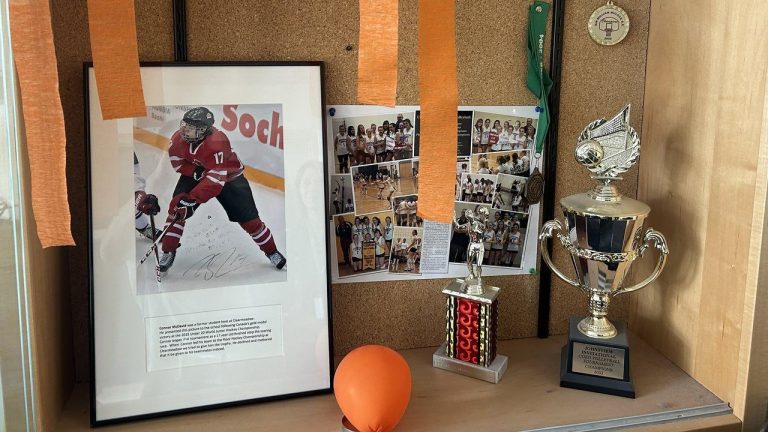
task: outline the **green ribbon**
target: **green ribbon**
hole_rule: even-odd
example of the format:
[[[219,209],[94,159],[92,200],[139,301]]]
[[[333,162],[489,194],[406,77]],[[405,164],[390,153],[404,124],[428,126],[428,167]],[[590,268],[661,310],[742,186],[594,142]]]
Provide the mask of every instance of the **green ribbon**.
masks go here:
[[[548,12],[550,5],[544,1],[536,0],[529,6],[528,37],[527,55],[528,61],[527,88],[538,98],[538,104],[540,111],[537,133],[535,139],[535,150],[537,154],[541,154],[544,140],[549,124],[549,109],[547,104],[548,96],[553,84],[552,80],[544,69],[543,60],[543,53]]]

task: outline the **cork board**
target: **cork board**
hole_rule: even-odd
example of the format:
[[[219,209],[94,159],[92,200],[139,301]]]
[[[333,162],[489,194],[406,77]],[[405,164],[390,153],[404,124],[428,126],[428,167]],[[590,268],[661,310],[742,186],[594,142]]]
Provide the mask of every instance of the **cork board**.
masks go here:
[[[281,2],[278,10],[273,2],[261,0],[203,1],[187,2],[188,60],[320,60],[326,62],[326,92],[328,104],[355,104],[358,14],[356,2],[336,0],[311,2],[292,0]],[[591,187],[589,177],[570,162],[573,140],[584,125],[598,117],[610,115],[628,101],[633,102],[633,124],[640,131],[649,0],[622,3],[632,20],[632,28],[626,40],[616,47],[601,48],[592,42],[586,31],[587,16],[605,0],[577,0],[566,2],[562,103],[556,193],[558,198]],[[531,105],[536,102],[525,86],[527,14],[528,0],[458,0],[456,21],[459,99],[461,105]],[[71,295],[75,362],[78,380],[88,380],[88,322],[86,177],[85,166],[82,82],[82,62],[90,60],[85,1],[52,3],[52,10],[68,142],[68,182],[74,234],[78,246],[69,249],[69,275]],[[349,284],[333,286],[334,348],[338,356],[364,343],[381,343],[399,349],[437,345],[442,340],[444,299],[439,292],[446,280],[425,280],[367,284]],[[500,331],[501,339],[536,336],[538,276],[490,277],[489,282],[502,288]],[[142,61],[173,60],[171,1],[137,0],[136,5],[140,57]],[[418,105],[417,44],[417,0],[400,0],[398,105]],[[552,331],[564,333],[567,315],[586,312],[586,301],[576,289],[554,282],[552,305]],[[625,192],[636,195],[636,171],[631,171],[624,182]],[[626,305],[616,301],[611,317],[626,320]],[[554,256],[560,266],[569,265],[563,253]]]

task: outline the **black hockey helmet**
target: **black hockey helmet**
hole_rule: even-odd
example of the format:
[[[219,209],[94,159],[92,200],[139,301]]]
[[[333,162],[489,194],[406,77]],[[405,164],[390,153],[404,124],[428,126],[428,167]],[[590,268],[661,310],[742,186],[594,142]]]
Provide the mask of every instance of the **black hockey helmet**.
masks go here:
[[[180,131],[183,138],[191,144],[196,144],[203,140],[211,131],[214,121],[213,113],[205,107],[196,107],[187,111],[182,118],[180,125]]]

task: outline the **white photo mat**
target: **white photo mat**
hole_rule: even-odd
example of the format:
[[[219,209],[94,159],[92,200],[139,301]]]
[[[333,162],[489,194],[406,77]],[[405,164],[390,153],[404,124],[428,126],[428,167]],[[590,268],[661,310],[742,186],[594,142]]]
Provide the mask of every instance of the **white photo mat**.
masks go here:
[[[393,108],[378,106],[354,105],[331,105],[326,107],[326,134],[328,157],[329,195],[333,201],[333,178],[339,176],[335,167],[337,163],[334,145],[334,139],[338,131],[334,124],[334,119],[376,116],[375,120],[393,119],[401,112],[405,118],[419,110],[419,106],[397,106]],[[454,277],[464,277],[469,273],[465,263],[448,262],[447,272],[414,274],[381,270],[343,276],[339,274],[338,258],[341,253],[335,235],[336,219],[334,215],[328,222],[330,231],[329,242],[329,259],[333,283],[349,283],[397,280],[430,279]],[[541,214],[541,203],[529,205],[527,216],[527,226],[524,237],[524,248],[520,251],[522,258],[519,267],[510,267],[494,266],[484,263],[483,276],[510,275],[528,275],[537,268],[538,233]],[[491,113],[503,116],[538,119],[539,115],[535,106],[459,106],[457,111],[469,111],[481,113]],[[531,172],[535,163],[533,156],[534,150],[529,148]],[[539,168],[543,173],[543,154]],[[334,214],[333,206],[329,202],[330,214]],[[491,209],[491,218],[497,209]],[[475,168],[471,166],[471,172],[475,173]],[[473,158],[469,157],[469,163],[472,164]],[[419,156],[414,156],[413,160],[418,160]],[[370,127],[366,122],[365,127]],[[381,211],[375,211],[380,215]]]
[[[330,391],[331,361],[326,251],[326,224],[323,157],[322,68],[322,64],[164,64],[141,66],[146,106],[252,104],[282,104],[285,176],[285,237],[288,263],[285,281],[137,295],[137,244],[134,226],[133,135],[134,119],[102,120],[93,67],[86,68],[87,78],[90,170],[92,334],[92,423],[99,424],[253,400]],[[148,365],[148,356],[157,335],[151,330],[175,322],[213,328],[225,320],[234,322],[260,316],[262,310],[266,318],[250,329],[254,332],[274,331],[276,336],[260,355],[238,353],[216,359],[216,353],[200,353],[185,361],[154,360]],[[165,205],[157,217],[158,228],[163,229]],[[155,266],[154,257],[144,265]],[[219,205],[212,200],[204,206]]]

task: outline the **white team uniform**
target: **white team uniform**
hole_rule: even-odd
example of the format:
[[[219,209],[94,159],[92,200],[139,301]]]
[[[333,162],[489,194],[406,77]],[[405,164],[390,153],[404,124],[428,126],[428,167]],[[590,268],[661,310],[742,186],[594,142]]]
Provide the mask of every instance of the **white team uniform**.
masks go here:
[[[141,175],[140,166],[135,158],[135,162],[133,167],[134,183],[134,188],[135,192],[145,192],[146,181]],[[136,210],[135,215],[135,228],[139,230],[143,230],[150,224],[149,217],[145,214]]]
[[[514,129],[512,134],[510,137],[510,141],[512,149],[519,149],[520,147],[519,141],[520,137],[520,132],[519,127],[518,129]]]
[[[496,132],[498,136],[498,138],[495,143],[491,146],[491,151],[500,151],[501,149],[501,134],[498,134],[498,132]]]
[[[362,259],[362,242],[360,241],[356,241],[358,242],[353,242],[350,246],[350,254],[352,258]]]
[[[372,237],[373,237],[373,232],[371,223],[366,225],[363,225],[363,239],[365,236],[366,233]]]
[[[408,249],[408,245],[407,240],[403,239],[399,245],[399,247],[402,256],[405,256]]]
[[[519,250],[520,234],[522,234],[518,231],[517,233],[511,232],[509,234],[507,249],[507,251],[514,252],[518,252]]]
[[[468,179],[467,179],[464,185],[464,191],[465,193],[464,200],[467,201],[471,198],[473,186],[472,187],[472,182]]]
[[[384,139],[385,137],[385,147],[386,151],[393,151],[395,147],[395,134],[386,133]]]
[[[494,230],[489,228],[484,231],[483,244],[484,242],[484,248],[486,252],[491,250],[491,246],[494,238],[495,238],[495,234]]]
[[[383,256],[385,252],[385,242],[384,238],[380,236],[376,241],[375,239],[375,255],[378,256]]]
[[[524,155],[520,158],[521,172],[521,173],[528,174],[530,170],[530,166],[529,157],[525,155]]]
[[[344,134],[337,133],[336,138],[337,141],[336,150],[338,156],[344,156],[348,155],[347,141],[347,137],[346,133]]]
[[[401,217],[405,216],[408,214],[407,207],[407,202],[405,201],[401,201],[398,206],[397,209],[397,213],[401,215]]]
[[[492,184],[486,184],[485,190],[486,200],[487,203],[490,203],[491,197],[492,197],[494,188]]]
[[[522,203],[522,196],[518,194],[519,195],[514,195],[512,199],[511,204],[513,208],[520,206]]]
[[[375,147],[377,156],[383,155],[385,151],[386,144],[386,140],[385,139],[386,133],[383,135],[379,135],[377,132],[376,136]]]
[[[502,151],[507,150],[511,150],[511,143],[510,141],[511,137],[509,133],[505,130],[506,131],[502,131],[499,135],[499,143],[498,141],[499,146]]]
[[[375,157],[375,147],[376,139],[375,135],[370,137],[366,135],[365,142],[366,140],[366,153],[370,155],[371,157]]]
[[[356,235],[358,235],[358,238],[362,240],[364,237],[365,230],[362,224],[357,224],[359,225],[355,225],[353,229],[353,233]]]
[[[502,250],[503,248],[502,239],[503,241],[503,230],[499,229],[495,233],[492,245],[492,249],[495,250]]]
[[[402,140],[404,144],[408,147],[412,147],[413,143],[413,139],[412,141],[414,130],[412,127],[410,130],[404,128],[401,133]]]

